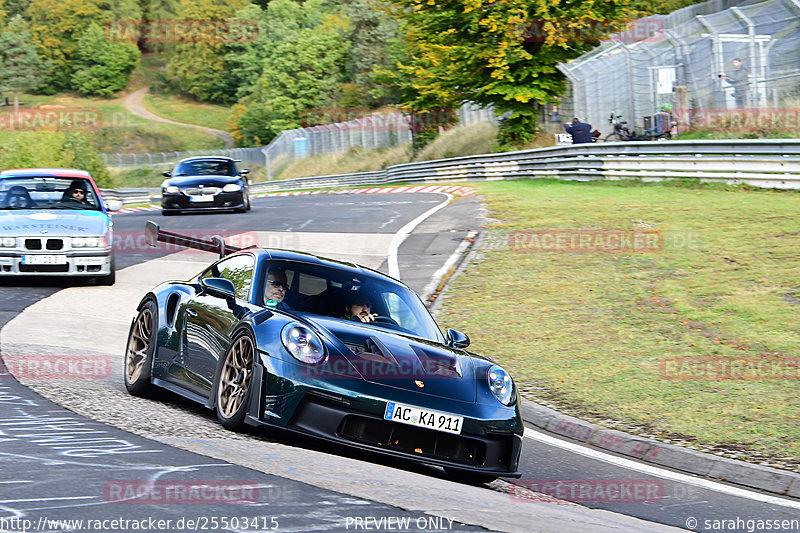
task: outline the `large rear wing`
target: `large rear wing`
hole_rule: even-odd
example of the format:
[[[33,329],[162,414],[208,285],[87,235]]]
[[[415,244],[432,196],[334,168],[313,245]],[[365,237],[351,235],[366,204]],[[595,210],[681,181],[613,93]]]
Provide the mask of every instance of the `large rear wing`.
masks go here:
[[[227,245],[221,236],[215,235],[209,240],[183,235],[177,233],[161,230],[158,224],[152,221],[147,221],[145,229],[146,242],[153,247],[157,246],[157,242],[163,242],[177,246],[181,246],[200,250],[218,254],[220,258],[238,251],[250,248],[255,248],[255,246],[243,248]]]

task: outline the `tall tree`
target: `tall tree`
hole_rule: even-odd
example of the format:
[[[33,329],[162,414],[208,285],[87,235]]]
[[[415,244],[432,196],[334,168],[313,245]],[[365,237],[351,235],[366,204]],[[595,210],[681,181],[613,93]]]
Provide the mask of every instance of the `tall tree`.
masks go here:
[[[567,3],[559,0],[449,0],[390,0],[389,13],[405,23],[408,60],[398,65],[398,80],[403,86],[406,101],[414,110],[454,106],[467,101],[493,106],[498,113],[507,114],[501,125],[500,138],[502,143],[523,144],[535,136],[538,104],[554,100],[565,91],[565,80],[555,66],[576,57],[596,45],[605,33],[620,30],[631,15],[626,6],[629,1],[585,0]]]
[[[96,24],[92,23],[84,32],[76,48],[74,63],[75,70],[72,79],[73,86],[80,94],[87,95],[112,96],[114,92],[122,89],[127,85],[131,73],[138,63],[140,53],[135,44],[125,41],[108,43],[101,28]]]
[[[32,43],[28,25],[20,15],[15,15],[9,22],[5,30],[0,36],[0,82],[5,88],[14,92],[14,112],[17,113],[19,108],[19,91],[29,91],[37,87],[41,82],[41,76],[46,72],[46,68],[37,55],[36,48]]]
[[[224,58],[229,48],[229,36],[225,34],[194,32],[191,37],[192,42],[179,43],[170,48],[168,70],[171,75],[176,77],[181,88],[187,93],[202,101],[211,101],[222,102],[231,100],[231,88],[226,78]],[[177,15],[179,21],[217,21],[222,22],[233,17],[235,13],[247,5],[247,0],[181,0]]]
[[[265,143],[282,130],[301,126],[303,112],[313,107],[324,107],[334,104],[340,87],[343,68],[347,52],[347,20],[339,15],[329,15],[321,24],[313,28],[302,28],[293,37],[276,43],[265,60],[263,73],[256,83],[252,94],[242,100],[247,110],[239,113],[238,126],[235,132],[244,143]]]
[[[353,104],[374,107],[395,103],[397,94],[380,82],[380,78],[375,74],[376,70],[391,68],[396,61],[395,53],[400,39],[398,22],[373,5],[375,0],[352,0],[345,4],[345,13],[350,21],[350,45],[345,66],[346,81],[356,88],[358,101]]]
[[[110,14],[104,10],[106,0],[30,0],[26,13],[29,21],[33,41],[36,45],[39,58],[46,62],[51,61],[52,69],[38,90],[51,94],[71,89],[71,82],[74,66],[72,62],[78,42],[85,29],[93,22],[101,26]]]

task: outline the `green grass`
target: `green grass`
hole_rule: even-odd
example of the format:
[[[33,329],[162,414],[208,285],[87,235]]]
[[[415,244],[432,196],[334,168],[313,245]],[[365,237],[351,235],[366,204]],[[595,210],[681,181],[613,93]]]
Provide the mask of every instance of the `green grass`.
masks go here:
[[[760,358],[770,362],[800,355],[800,262],[796,259],[800,243],[797,221],[800,193],[686,184],[574,183],[549,180],[520,180],[473,184],[487,199],[492,220],[486,247],[446,291],[439,323],[467,332],[475,341],[471,349],[490,355],[509,368],[521,390],[533,398],[549,401],[566,411],[598,421],[617,420],[619,427],[644,426],[651,432],[700,443],[736,446],[800,464],[800,390],[796,379],[710,380],[665,379],[659,366],[663,361],[680,357]],[[664,249],[654,253],[518,253],[509,249],[509,231],[553,228],[661,230]]]
[[[160,116],[183,123],[194,124],[224,131],[229,131],[228,123],[231,113],[230,107],[199,102],[182,96],[148,93],[144,100],[147,109]]]
[[[184,127],[143,119],[125,110],[122,97],[114,99],[86,98],[73,95],[60,94],[51,96],[41,95],[22,95],[20,99],[24,108],[38,107],[42,111],[51,110],[71,113],[77,110],[89,110],[98,114],[102,127],[96,131],[95,145],[99,151],[112,153],[116,152],[133,153],[211,149],[223,148],[224,144],[222,140],[208,133],[188,127]],[[0,142],[9,136],[14,135],[14,131],[0,130]],[[13,112],[13,107],[3,107],[1,113],[9,113]]]
[[[157,80],[157,72],[166,70],[166,63],[162,57],[156,54],[145,54],[140,57],[139,63],[132,74],[127,89],[131,91],[150,85]]]

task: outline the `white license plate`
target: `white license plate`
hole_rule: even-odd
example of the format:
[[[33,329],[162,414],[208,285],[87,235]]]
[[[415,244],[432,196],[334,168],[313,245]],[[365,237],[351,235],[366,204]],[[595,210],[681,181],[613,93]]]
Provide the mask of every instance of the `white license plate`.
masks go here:
[[[211,195],[191,195],[189,198],[191,202],[213,202],[215,196]]]
[[[50,265],[65,264],[67,263],[67,259],[65,255],[42,255],[28,254],[22,256],[22,265]]]
[[[393,402],[387,402],[387,404],[384,415],[385,420],[456,434],[460,434],[462,429],[463,421],[463,417],[448,414],[444,413]]]

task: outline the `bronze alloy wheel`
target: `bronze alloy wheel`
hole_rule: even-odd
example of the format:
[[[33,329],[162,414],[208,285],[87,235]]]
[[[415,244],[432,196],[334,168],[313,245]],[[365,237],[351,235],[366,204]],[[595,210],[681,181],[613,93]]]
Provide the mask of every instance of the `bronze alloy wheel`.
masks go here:
[[[155,319],[155,305],[152,301],[148,301],[143,306],[131,326],[129,334],[125,358],[125,381],[126,387],[131,394],[143,396],[150,387],[150,367],[152,363],[152,356],[154,349],[153,338]]]
[[[246,334],[242,334],[235,339],[226,356],[221,371],[217,387],[216,401],[218,417],[223,424],[230,429],[234,429],[241,424],[246,409],[245,402],[251,380],[254,360],[254,346],[250,336]]]

